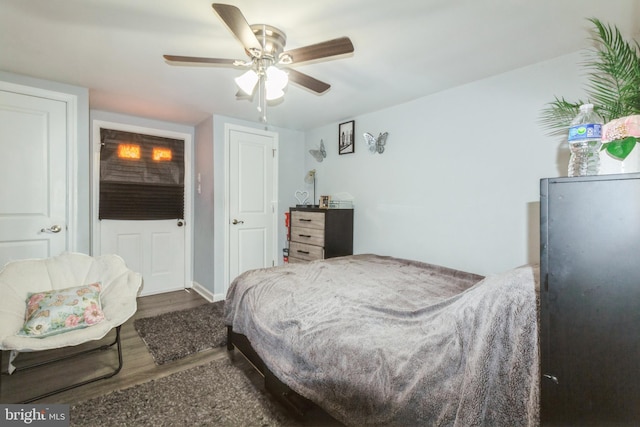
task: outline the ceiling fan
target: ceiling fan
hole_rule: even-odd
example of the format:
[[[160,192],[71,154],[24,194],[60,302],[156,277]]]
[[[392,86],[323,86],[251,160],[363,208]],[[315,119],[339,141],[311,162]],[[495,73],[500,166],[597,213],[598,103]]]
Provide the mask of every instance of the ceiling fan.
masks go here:
[[[261,24],[249,25],[240,10],[233,5],[213,3],[212,7],[229,29],[242,44],[249,58],[248,60],[240,60],[169,55],[162,55],[168,63],[174,65],[196,65],[233,66],[249,70],[235,80],[241,91],[236,96],[241,99],[252,98],[257,86],[258,89],[258,110],[261,114],[260,120],[266,124],[266,110],[267,102],[281,98],[284,94],[284,90],[289,80],[318,94],[323,94],[330,88],[329,84],[288,67],[310,61],[322,59],[354,52],[354,46],[347,36],[303,47],[285,51],[286,39],[285,33],[279,29],[269,25]]]

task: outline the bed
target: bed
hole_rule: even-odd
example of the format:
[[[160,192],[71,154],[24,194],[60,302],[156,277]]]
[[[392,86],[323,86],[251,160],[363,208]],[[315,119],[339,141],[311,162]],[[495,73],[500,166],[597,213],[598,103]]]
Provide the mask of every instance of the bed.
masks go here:
[[[538,426],[539,379],[537,317],[538,268],[525,266],[497,275],[486,277],[410,260],[365,254],[249,271],[239,276],[230,286],[225,305],[225,319],[229,334],[228,347],[240,349],[266,377],[319,406],[334,418],[347,425]]]

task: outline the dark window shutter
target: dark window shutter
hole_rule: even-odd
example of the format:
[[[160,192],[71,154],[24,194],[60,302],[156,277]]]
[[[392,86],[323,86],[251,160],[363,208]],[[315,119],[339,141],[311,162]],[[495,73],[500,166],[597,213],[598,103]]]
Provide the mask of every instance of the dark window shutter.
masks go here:
[[[100,182],[99,219],[135,220],[184,219],[184,141],[180,140],[107,129],[101,129]],[[118,157],[118,147],[122,144],[139,146],[140,157],[136,159],[125,159]],[[152,154],[154,148],[171,149],[171,160],[153,161]]]

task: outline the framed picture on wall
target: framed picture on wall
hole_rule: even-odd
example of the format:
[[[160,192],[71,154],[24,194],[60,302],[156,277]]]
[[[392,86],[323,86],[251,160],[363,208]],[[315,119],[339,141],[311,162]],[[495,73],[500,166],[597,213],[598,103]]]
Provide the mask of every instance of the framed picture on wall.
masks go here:
[[[339,155],[354,153],[355,151],[355,142],[354,135],[355,125],[355,121],[350,121],[339,124],[339,133],[338,137],[339,149]]]

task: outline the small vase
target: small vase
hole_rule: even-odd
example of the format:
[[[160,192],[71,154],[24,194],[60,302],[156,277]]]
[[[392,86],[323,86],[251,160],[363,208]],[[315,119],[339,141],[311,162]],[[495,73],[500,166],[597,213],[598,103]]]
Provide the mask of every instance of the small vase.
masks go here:
[[[640,172],[640,150],[637,146],[640,144],[636,144],[636,145],[626,158],[622,161],[611,156],[608,152],[604,150],[600,152],[600,162],[599,175],[629,173]]]

